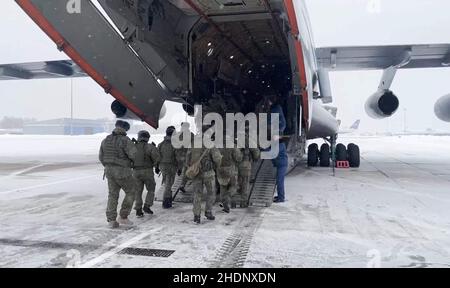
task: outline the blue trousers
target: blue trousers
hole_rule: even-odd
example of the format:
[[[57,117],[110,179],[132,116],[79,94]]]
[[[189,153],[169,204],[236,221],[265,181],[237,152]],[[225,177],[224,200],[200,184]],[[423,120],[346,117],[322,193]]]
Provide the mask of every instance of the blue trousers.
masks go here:
[[[279,200],[285,200],[285,177],[287,170],[288,166],[283,166],[285,165],[276,167],[277,169],[276,183],[277,185],[277,195]]]

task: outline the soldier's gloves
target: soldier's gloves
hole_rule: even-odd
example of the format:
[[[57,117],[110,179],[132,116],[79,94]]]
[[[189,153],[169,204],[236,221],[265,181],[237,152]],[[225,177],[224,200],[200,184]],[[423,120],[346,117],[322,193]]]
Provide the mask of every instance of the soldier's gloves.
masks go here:
[[[155,167],[155,172],[156,174],[160,174],[161,172],[159,168],[160,167]]]
[[[180,169],[177,171],[177,175],[180,176],[182,175],[182,170]]]

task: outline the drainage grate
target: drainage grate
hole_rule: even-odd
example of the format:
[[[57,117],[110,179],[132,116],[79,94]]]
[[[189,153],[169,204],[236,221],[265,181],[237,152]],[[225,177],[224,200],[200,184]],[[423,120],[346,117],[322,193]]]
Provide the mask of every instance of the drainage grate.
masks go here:
[[[172,250],[164,250],[152,249],[132,248],[126,248],[122,250],[117,254],[133,255],[134,256],[156,257],[168,258],[169,257],[176,251]]]

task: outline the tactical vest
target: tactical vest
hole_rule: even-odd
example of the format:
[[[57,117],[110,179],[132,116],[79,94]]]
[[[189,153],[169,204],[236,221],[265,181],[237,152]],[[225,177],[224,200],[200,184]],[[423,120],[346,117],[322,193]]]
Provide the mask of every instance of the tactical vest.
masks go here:
[[[208,152],[203,158],[200,163],[200,172],[203,173],[212,171],[215,169],[213,160],[212,159],[211,152]],[[201,149],[195,148],[197,149],[192,149],[191,154],[190,161],[190,165],[191,165],[197,161],[201,156],[205,150],[205,148]]]
[[[103,160],[105,165],[118,166],[126,168],[131,168],[131,160],[127,156],[121,146],[123,142],[121,138],[126,136],[112,134],[112,135],[107,136],[103,143]]]
[[[173,147],[170,140],[164,140],[160,145],[160,149],[161,159],[160,163],[165,164],[169,164],[176,165],[175,149]]]
[[[235,165],[235,160],[233,156],[234,152],[234,149],[228,149],[224,148],[226,149],[220,149],[220,151],[222,155],[222,160],[221,167],[231,167]]]
[[[188,152],[187,148],[180,148],[176,150],[175,151],[176,157],[179,162],[183,162],[184,163],[186,158],[187,150]]]
[[[152,159],[151,156],[146,153],[148,149],[148,144],[144,142],[140,142],[136,144],[136,147],[137,151],[134,163],[134,168],[139,169],[144,169],[148,168],[149,169],[153,168],[154,164]]]
[[[245,148],[244,150],[243,148],[243,162],[251,162],[255,159],[253,159],[253,155],[250,150],[249,148]]]

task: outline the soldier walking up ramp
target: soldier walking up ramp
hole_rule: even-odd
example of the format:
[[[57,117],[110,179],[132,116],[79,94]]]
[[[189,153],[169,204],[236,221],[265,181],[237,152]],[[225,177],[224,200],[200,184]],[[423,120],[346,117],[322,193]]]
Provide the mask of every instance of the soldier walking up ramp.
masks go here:
[[[276,170],[273,166],[270,160],[260,160],[253,166],[251,179],[251,183],[249,186],[249,196],[250,194],[249,202],[250,206],[263,207],[270,207],[273,201],[273,198],[276,186]],[[193,199],[193,188],[189,180],[185,188],[185,193],[178,191],[179,188],[182,182],[182,176],[176,176],[174,184],[172,188],[172,193],[176,196],[174,201],[184,203],[192,203]],[[162,201],[162,197],[165,185],[164,182],[156,194],[156,201]],[[232,196],[235,203],[240,203],[240,195],[236,194]]]

